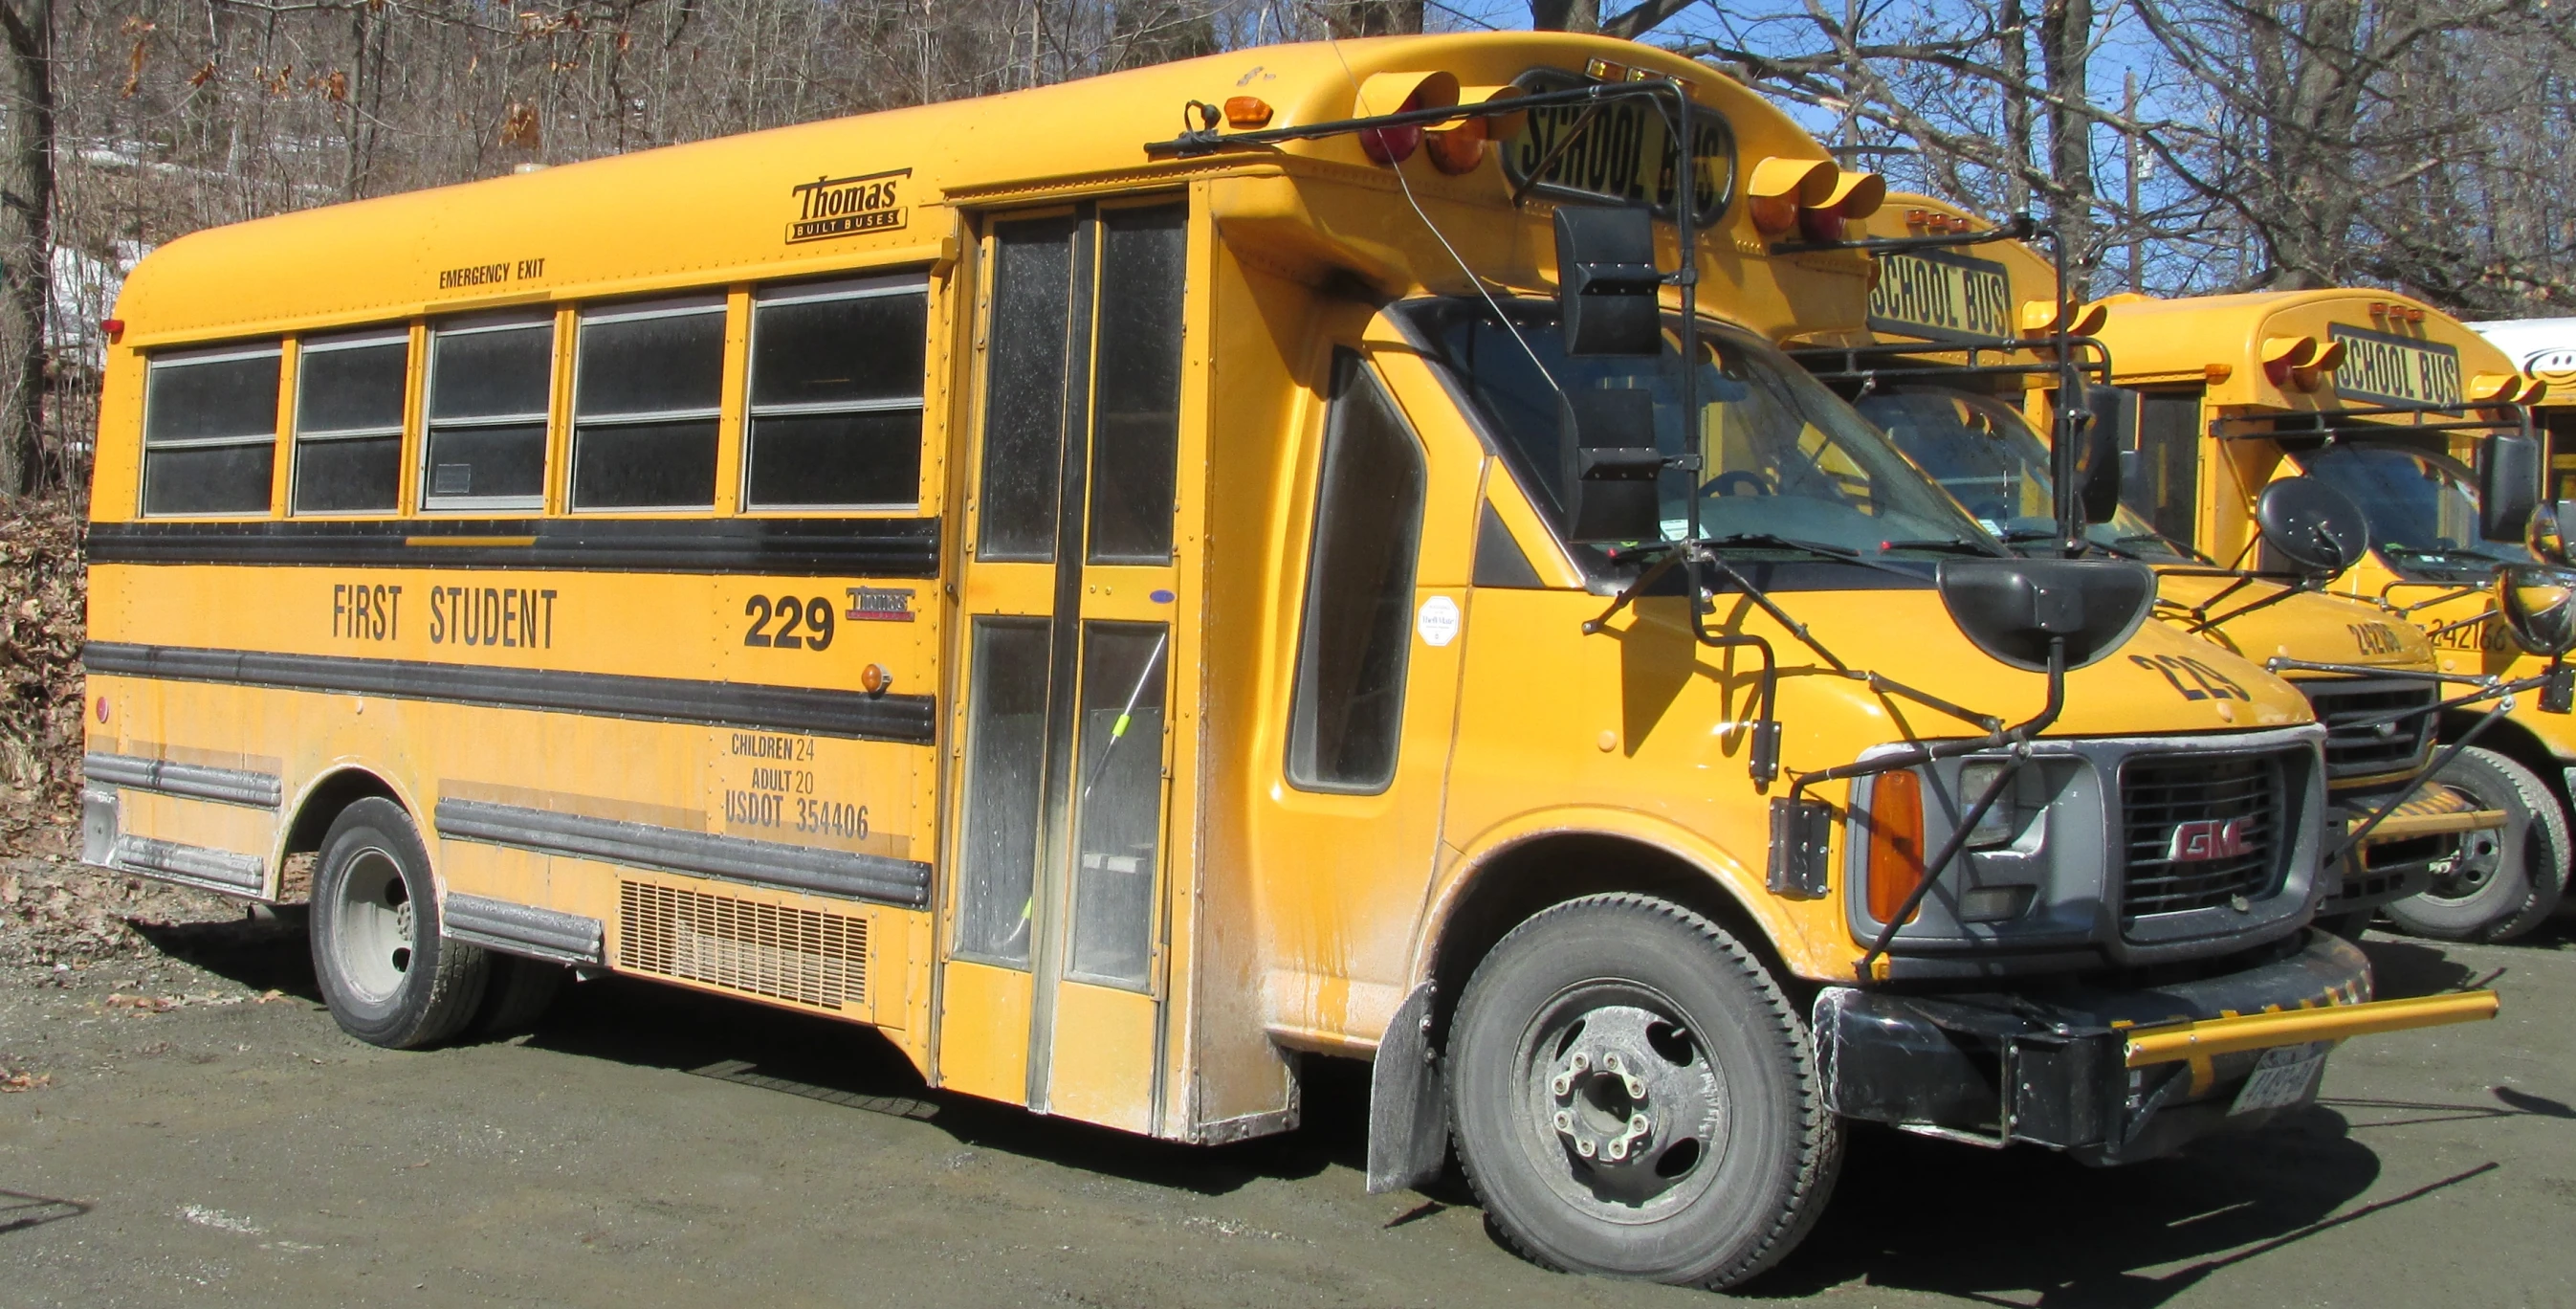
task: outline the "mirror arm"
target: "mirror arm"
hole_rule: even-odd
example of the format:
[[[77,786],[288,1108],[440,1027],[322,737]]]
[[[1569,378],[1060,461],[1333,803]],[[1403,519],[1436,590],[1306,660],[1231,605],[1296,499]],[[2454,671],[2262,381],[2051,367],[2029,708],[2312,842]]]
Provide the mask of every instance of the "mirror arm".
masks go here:
[[[1641,572],[1637,578],[1615,595],[1609,607],[1593,619],[1587,620],[1580,626],[1584,635],[1598,634],[1604,629],[1608,620],[1632,604],[1651,585],[1681,561],[1680,551],[1666,550],[1664,557]]]
[[[2207,617],[2204,609],[2194,611],[2195,623],[2187,629],[2188,634],[2196,635],[2243,616],[2280,603],[2296,595],[2306,593],[2314,589],[2311,580],[2303,579],[2285,585],[2274,594],[2248,602],[2237,608],[2215,617]]]
[[[2065,638],[2051,637],[2048,661],[2048,695],[2038,715],[2005,733],[2013,742],[2014,754],[1968,812],[1956,823],[1933,859],[1927,862],[1912,891],[1854,966],[1855,976],[1862,980],[1886,980],[1874,974],[1874,965],[1885,957],[1902,927],[1911,919],[1947,868],[1955,861],[1971,832],[1996,802],[2026,760],[2029,739],[2052,724],[2063,708],[2065,683]]]
[[[1696,562],[1703,562],[1733,583],[1756,605],[1838,673],[1848,676],[1855,675],[1850,667],[1813,637],[1806,625],[1795,620],[1763,591],[1724,560],[1704,549],[1695,550]],[[1693,602],[1696,609],[1698,590],[1694,585]]]
[[[2488,675],[2447,673],[2407,669],[2395,669],[2382,666],[2311,661],[2279,656],[2264,661],[2265,670],[2275,672],[2296,671],[2416,680],[2436,684],[2453,684],[2492,687],[2497,684]],[[2421,710],[2405,711],[2412,714]]]
[[[1748,754],[1748,771],[1759,795],[1778,777],[1781,728],[1776,715],[1777,659],[1773,647],[1762,635],[1750,633],[1713,633],[1708,630],[1701,604],[1700,560],[1694,557],[1686,565],[1688,584],[1688,610],[1694,637],[1703,645],[1715,648],[1752,648],[1762,660],[1756,690],[1756,706]]]

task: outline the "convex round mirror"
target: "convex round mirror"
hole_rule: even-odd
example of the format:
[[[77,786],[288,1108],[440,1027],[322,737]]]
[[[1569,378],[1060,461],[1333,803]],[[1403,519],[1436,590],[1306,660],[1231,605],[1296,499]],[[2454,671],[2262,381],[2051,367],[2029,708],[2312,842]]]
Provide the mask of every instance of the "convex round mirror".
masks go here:
[[[2156,595],[2156,576],[2142,564],[2120,560],[2028,558],[2022,559],[1949,559],[1940,564],[1936,586],[1960,630],[1986,654],[2012,667],[2044,672],[2052,639],[2064,641],[2065,668],[2070,671],[2100,660],[2122,646],[2146,619]]]
[[[2533,654],[2555,657],[2576,648],[2576,572],[2536,565],[2501,565],[2496,570],[2494,586],[2496,608],[2517,642]]]
[[[2560,511],[2564,502],[2557,505],[2544,503],[2533,512],[2526,525],[2526,544],[2533,556],[2544,563],[2565,568],[2571,564]]]
[[[2334,577],[2358,562],[2368,545],[2367,519],[2362,509],[2345,494],[2322,481],[2305,475],[2271,481],[2257,497],[2255,515],[2264,546],[2303,574]]]

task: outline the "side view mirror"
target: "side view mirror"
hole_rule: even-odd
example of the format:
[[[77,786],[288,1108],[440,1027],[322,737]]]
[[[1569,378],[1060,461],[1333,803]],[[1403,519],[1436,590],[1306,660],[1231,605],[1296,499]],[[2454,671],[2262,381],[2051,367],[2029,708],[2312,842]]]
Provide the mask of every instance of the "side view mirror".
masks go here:
[[[2108,523],[2119,510],[2126,454],[2135,447],[2140,400],[2136,391],[2111,386],[2086,386],[2081,390],[2082,404],[2089,421],[2081,423],[2071,489],[2086,524]]]
[[[1665,461],[1654,445],[1653,393],[1640,389],[1578,390],[1567,391],[1561,413],[1561,484],[1569,542],[1607,544],[1662,539],[1657,480]]]
[[[2525,543],[2534,557],[2544,563],[2560,567],[2570,567],[2569,546],[2565,536],[2564,525],[2567,501],[2540,504],[2530,516],[2525,533]]]
[[[2556,657],[2576,647],[2576,574],[2536,565],[2504,565],[2497,567],[2494,583],[2494,602],[2514,640],[2533,654]]]
[[[2540,456],[2536,442],[2518,435],[2498,435],[2481,442],[2477,448],[2475,471],[2479,502],[2481,536],[2488,540],[2513,541],[2523,538],[2527,521],[2538,504]]]
[[[1571,356],[1657,356],[1663,351],[1659,294],[1663,278],[1656,265],[1651,215],[1644,209],[1564,205],[1555,210],[1554,227],[1560,294],[1560,322],[1565,352]]]
[[[2311,476],[2296,476],[2270,482],[2257,497],[2255,519],[2264,547],[2304,575],[2333,577],[2359,561],[2368,545],[2368,520],[2363,510],[2341,491]]]
[[[2021,559],[1950,559],[1941,563],[1936,584],[1955,623],[1980,650],[2008,666],[2044,672],[2051,638],[2064,639],[2066,669],[2073,670],[2097,661],[2122,646],[2145,619],[2156,595],[2156,575],[2142,564],[2126,560],[2029,558]]]

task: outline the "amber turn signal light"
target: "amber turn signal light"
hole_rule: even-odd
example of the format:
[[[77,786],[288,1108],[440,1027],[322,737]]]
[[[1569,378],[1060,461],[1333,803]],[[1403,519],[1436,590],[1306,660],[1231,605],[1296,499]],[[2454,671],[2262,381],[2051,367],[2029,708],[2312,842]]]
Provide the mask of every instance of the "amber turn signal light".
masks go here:
[[[1240,130],[1257,129],[1267,126],[1274,114],[1272,107],[1264,100],[1251,96],[1235,96],[1227,99],[1223,105],[1223,113],[1228,126]]]
[[[891,685],[891,674],[882,666],[875,663],[869,663],[861,670],[859,678],[861,687],[868,695],[880,695]]]
[[[1868,819],[1867,902],[1873,919],[1882,924],[1893,922],[1924,875],[1923,814],[1920,777],[1909,770],[1880,774],[1873,783]]]

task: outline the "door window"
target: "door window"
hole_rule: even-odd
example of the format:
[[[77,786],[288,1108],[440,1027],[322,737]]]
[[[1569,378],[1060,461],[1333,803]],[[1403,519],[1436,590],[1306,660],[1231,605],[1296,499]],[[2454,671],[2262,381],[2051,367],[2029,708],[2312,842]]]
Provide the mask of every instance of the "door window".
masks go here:
[[[1393,778],[1400,738],[1416,554],[1426,486],[1422,449],[1379,383],[1353,353],[1338,354],[1319,477],[1288,745],[1288,778],[1303,790],[1369,793],[1383,791]]]

